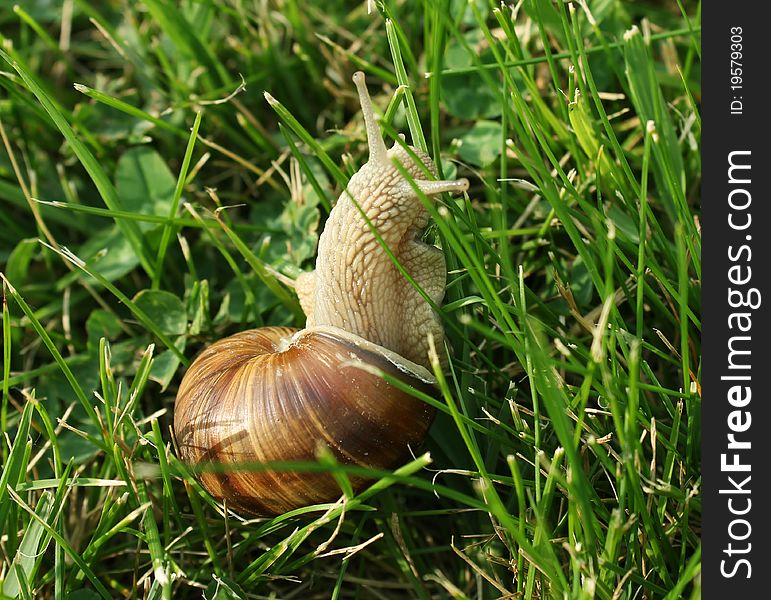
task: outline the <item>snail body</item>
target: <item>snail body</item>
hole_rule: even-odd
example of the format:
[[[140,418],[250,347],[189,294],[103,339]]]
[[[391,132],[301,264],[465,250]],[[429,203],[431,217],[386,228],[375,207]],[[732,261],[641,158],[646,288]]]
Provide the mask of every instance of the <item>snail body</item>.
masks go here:
[[[419,240],[430,216],[412,186],[429,196],[466,190],[469,182],[425,180],[424,169],[399,145],[387,150],[378,128],[362,72],[354,75],[364,115],[370,155],[368,162],[354,175],[329,216],[320,240],[315,271],[302,274],[294,285],[307,320],[305,330],[270,327],[241,332],[212,344],[199,355],[182,379],[175,404],[174,426],[181,459],[192,465],[217,463],[232,467],[200,473],[199,480],[216,499],[228,499],[228,506],[258,514],[279,514],[301,506],[334,500],[342,494],[338,485],[329,474],[233,467],[237,464],[316,460],[319,444],[325,444],[340,463],[387,470],[408,458],[410,449],[420,445],[433,419],[433,408],[382,378],[381,372],[429,395],[435,392],[428,359],[429,335],[440,349],[444,338],[441,323],[430,305],[402,275],[372,231],[373,226],[385,244],[436,305],[444,298],[446,271],[442,251]],[[435,177],[436,167],[427,155],[413,148],[418,158]],[[406,181],[392,161],[399,160],[414,181]],[[351,476],[353,487],[359,489],[367,480]]]

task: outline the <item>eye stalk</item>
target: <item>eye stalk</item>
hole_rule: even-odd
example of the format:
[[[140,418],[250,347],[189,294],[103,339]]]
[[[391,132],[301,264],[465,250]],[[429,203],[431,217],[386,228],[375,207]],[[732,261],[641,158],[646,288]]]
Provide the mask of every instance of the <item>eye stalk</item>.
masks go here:
[[[382,164],[386,164],[388,160],[386,146],[375,118],[373,105],[366,84],[364,72],[357,71],[352,78],[358,92],[362,113],[364,119],[369,150],[369,160]]]

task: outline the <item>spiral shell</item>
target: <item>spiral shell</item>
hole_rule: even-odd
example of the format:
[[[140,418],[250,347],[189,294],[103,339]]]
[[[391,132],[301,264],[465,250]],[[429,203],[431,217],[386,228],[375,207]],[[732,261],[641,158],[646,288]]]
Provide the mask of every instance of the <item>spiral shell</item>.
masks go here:
[[[337,500],[342,490],[329,473],[274,470],[259,465],[287,461],[315,461],[320,443],[327,447],[340,463],[389,470],[409,458],[409,452],[421,443],[434,417],[434,408],[389,383],[365,364],[432,396],[436,393],[428,371],[369,341],[336,328],[322,327],[299,330],[281,327],[268,327],[239,333],[214,343],[201,353],[184,376],[177,395],[174,418],[176,438],[181,458],[188,464],[202,466],[218,464],[225,468],[203,469],[198,479],[216,499],[227,499],[231,508],[257,514],[280,514],[301,506]],[[357,489],[366,483],[366,478],[351,476],[351,482]]]

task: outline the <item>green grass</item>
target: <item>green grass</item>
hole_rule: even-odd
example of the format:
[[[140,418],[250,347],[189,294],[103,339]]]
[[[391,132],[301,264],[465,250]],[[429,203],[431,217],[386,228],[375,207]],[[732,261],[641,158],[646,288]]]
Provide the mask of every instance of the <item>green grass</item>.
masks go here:
[[[34,2],[0,12],[0,269],[3,275],[2,465],[0,469],[0,592],[9,597],[251,598],[611,598],[700,598],[700,231],[697,202],[700,179],[700,3],[526,0],[516,6],[443,0],[367,3],[215,0],[207,2]],[[469,194],[429,204],[434,221],[426,236],[446,250],[449,277],[442,314],[452,359],[440,380],[439,414],[417,458],[392,473],[376,473],[372,486],[340,504],[303,509],[270,520],[224,513],[176,457],[171,432],[173,401],[183,371],[204,344],[253,326],[304,324],[297,299],[282,281],[312,267],[318,235],[331,205],[367,154],[351,73],[364,69],[388,138],[404,131],[410,144],[430,151],[443,177],[469,177]],[[345,489],[354,470],[322,456],[320,463],[282,466],[330,470]]]

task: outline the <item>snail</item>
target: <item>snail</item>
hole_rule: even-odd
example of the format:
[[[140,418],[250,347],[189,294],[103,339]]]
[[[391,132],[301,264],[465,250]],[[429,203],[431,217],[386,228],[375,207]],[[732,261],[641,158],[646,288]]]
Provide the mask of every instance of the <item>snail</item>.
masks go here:
[[[437,306],[443,300],[446,274],[443,251],[420,240],[430,216],[411,184],[391,161],[397,159],[426,196],[467,190],[468,180],[427,180],[424,169],[397,143],[388,151],[377,124],[363,73],[353,75],[365,123],[370,158],[353,177],[331,211],[319,241],[315,270],[301,274],[293,283],[307,321],[303,330],[272,326],[242,332],[213,343],[198,356],[183,377],[174,405],[174,430],[181,459],[191,465],[222,463],[232,468],[199,472],[202,485],[218,500],[227,500],[228,507],[254,514],[274,515],[307,505],[333,501],[341,495],[340,487],[329,473],[237,468],[236,464],[315,460],[320,443],[326,445],[340,463],[387,470],[399,465],[423,440],[435,414],[431,406],[382,378],[382,372],[427,394],[435,395],[435,381],[429,371],[428,336],[441,348],[444,328],[434,310],[401,273],[373,233],[373,226],[404,268]],[[436,178],[436,167],[428,155],[414,148],[410,149]],[[358,489],[368,480],[351,476],[353,488]]]

